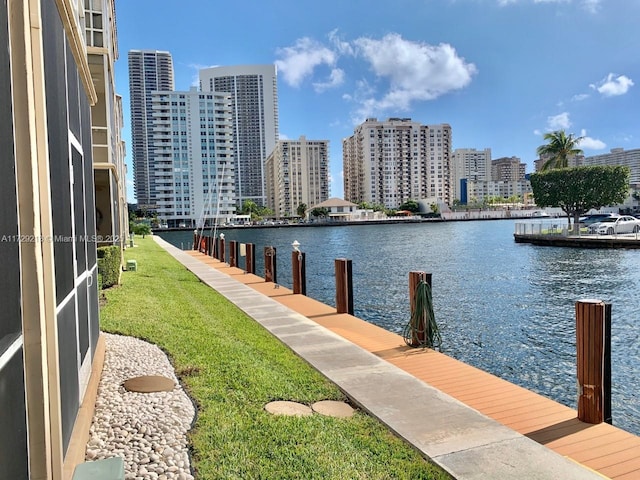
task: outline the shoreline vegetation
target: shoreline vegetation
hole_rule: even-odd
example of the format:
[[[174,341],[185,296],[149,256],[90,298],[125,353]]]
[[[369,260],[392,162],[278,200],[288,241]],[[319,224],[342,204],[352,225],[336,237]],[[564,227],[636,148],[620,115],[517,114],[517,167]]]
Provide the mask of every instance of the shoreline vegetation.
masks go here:
[[[250,318],[216,292],[202,283],[160,247],[151,237],[136,239],[137,247],[125,250],[125,260],[137,260],[137,271],[123,272],[121,285],[103,291],[100,319],[102,331],[140,338],[155,344],[167,353],[183,386],[197,406],[197,417],[189,436],[194,473],[197,479],[237,478],[300,479],[450,479],[448,474],[423,458],[410,446],[393,434],[377,420],[358,410],[350,420],[316,415],[309,417],[273,416],[264,410],[264,404],[276,400],[292,400],[309,405],[320,400],[347,400],[342,392]]]

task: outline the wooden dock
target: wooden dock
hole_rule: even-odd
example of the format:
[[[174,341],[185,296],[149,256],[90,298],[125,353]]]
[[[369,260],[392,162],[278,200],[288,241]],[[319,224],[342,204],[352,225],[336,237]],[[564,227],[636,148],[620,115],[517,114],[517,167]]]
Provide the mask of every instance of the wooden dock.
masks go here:
[[[408,348],[401,336],[348,314],[337,314],[336,309],[303,295],[296,294],[284,287],[274,288],[274,284],[254,275],[245,273],[242,269],[233,267],[197,251],[190,251],[192,256],[286,306],[398,367],[489,417],[555,451],[599,473],[604,477],[619,480],[640,479],[640,437],[605,423],[593,425],[579,421],[575,410],[552,400],[433,350]]]

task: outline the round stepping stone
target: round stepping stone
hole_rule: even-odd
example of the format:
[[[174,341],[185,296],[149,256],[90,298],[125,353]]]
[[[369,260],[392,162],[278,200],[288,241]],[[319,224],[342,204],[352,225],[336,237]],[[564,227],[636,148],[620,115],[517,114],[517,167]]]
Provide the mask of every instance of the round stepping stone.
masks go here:
[[[315,402],[312,406],[312,410],[322,415],[335,417],[338,418],[348,418],[354,415],[355,410],[351,406],[344,402],[327,400]]]
[[[304,416],[310,416],[313,412],[311,408],[303,404],[297,402],[287,401],[275,401],[267,404],[264,407],[266,411],[275,415]]]
[[[125,381],[123,385],[125,389],[130,392],[149,393],[167,391],[171,391],[175,388],[175,383],[173,380],[163,376],[142,376],[140,377],[131,378]]]

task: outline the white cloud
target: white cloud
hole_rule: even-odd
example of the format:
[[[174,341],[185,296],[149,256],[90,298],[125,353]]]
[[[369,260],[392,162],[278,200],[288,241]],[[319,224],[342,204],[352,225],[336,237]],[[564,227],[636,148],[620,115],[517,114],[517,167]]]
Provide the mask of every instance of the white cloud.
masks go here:
[[[590,87],[596,90],[604,96],[607,97],[622,95],[627,93],[630,87],[634,85],[634,82],[628,77],[624,75],[617,75],[613,73],[609,73],[606,77],[597,84],[591,84]]]
[[[588,94],[577,94],[573,96],[571,100],[576,102],[585,100],[591,96]]]
[[[348,42],[341,39],[338,34],[338,30],[336,29],[328,33],[328,37],[337,52],[343,55],[353,55],[354,51],[352,45]]]
[[[582,129],[580,136],[583,138],[579,141],[578,145],[581,149],[596,150],[602,150],[606,148],[606,144],[600,140],[589,137],[586,133],[587,133],[585,129]]]
[[[547,119],[547,126],[549,130],[553,131],[570,128],[571,122],[569,118],[569,112],[564,112],[554,116],[549,116]]]
[[[345,73],[342,69],[334,68],[331,72],[328,82],[317,82],[313,83],[314,89],[319,93],[331,88],[341,85],[344,81]]]
[[[407,110],[414,101],[432,100],[451,91],[461,89],[469,84],[473,75],[477,73],[475,65],[458,56],[454,48],[448,44],[432,45],[405,40],[398,34],[392,33],[379,40],[363,37],[354,41],[358,55],[370,63],[371,68],[378,79],[386,79],[389,83],[388,91],[380,99],[366,98],[362,105],[371,111],[400,110]]]
[[[477,72],[475,65],[467,62],[457,54],[455,48],[448,44],[432,45],[403,39],[399,34],[391,33],[379,39],[361,37],[351,42],[343,41],[335,30],[327,34],[331,45],[327,46],[307,37],[298,39],[293,46],[278,49],[275,63],[282,78],[289,86],[298,87],[308,78],[313,78],[317,67],[330,67],[330,73],[327,78],[312,82],[315,91],[319,93],[344,84],[348,72],[337,66],[339,58],[347,56],[368,64],[376,78],[357,80],[354,93],[343,93],[343,98],[358,105],[355,116],[361,119],[390,111],[407,111],[413,102],[431,100],[450,92],[466,87]]]
[[[318,42],[305,36],[297,40],[294,46],[278,49],[277,54],[281,57],[275,63],[285,82],[294,87],[300,86],[304,79],[312,75],[315,68],[322,65],[327,65],[334,68],[337,58],[336,53]]]
[[[597,13],[600,9],[601,4],[601,0],[583,0],[582,4],[587,11],[591,13]]]

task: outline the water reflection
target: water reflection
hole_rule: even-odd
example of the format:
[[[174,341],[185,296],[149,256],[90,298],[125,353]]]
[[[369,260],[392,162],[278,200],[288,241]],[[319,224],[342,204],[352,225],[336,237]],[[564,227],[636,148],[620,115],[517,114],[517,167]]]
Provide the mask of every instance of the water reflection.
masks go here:
[[[291,286],[290,257],[291,243],[297,239],[306,255],[307,295],[330,305],[335,305],[334,258],[349,258],[353,262],[354,305],[357,316],[399,334],[409,319],[408,290],[408,271],[425,271],[433,274],[433,294],[436,319],[442,331],[444,353],[573,407],[576,401],[575,352],[575,301],[585,298],[596,298],[612,303],[612,405],[615,424],[640,435],[639,399],[636,392],[640,389],[640,324],[636,297],[640,287],[640,251],[570,249],[517,244],[513,241],[514,221],[478,221],[427,224],[305,228],[238,229],[225,231],[225,239],[256,243],[257,274],[263,275],[263,246],[272,245],[277,247],[278,283]],[[189,244],[192,234],[165,232],[161,235],[175,245]]]

